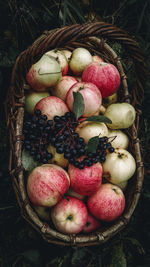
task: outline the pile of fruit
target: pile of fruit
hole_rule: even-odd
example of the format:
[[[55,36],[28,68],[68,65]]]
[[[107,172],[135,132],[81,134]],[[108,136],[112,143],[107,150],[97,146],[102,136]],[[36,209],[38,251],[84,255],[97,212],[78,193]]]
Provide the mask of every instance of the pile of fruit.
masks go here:
[[[86,48],[77,48],[72,51],[55,49],[47,52],[34,64],[30,68],[25,78],[31,89],[25,92],[25,111],[23,129],[24,138],[22,156],[22,162],[27,174],[26,188],[32,207],[41,219],[48,222],[61,232],[70,234],[85,233],[93,232],[105,222],[112,222],[122,215],[125,207],[125,196],[124,191],[126,188],[128,180],[133,176],[136,170],[136,165],[134,157],[129,151],[129,138],[125,131],[134,123],[136,114],[134,107],[126,102],[121,103],[117,102],[117,92],[120,86],[120,75],[118,70],[113,64],[106,62],[97,55],[92,55]]]

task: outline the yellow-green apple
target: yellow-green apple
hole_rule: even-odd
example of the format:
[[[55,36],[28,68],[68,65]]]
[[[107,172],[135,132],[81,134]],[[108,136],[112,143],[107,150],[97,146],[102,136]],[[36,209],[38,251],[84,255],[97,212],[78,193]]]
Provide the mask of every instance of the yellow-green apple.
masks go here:
[[[104,62],[104,61],[100,56],[94,55],[92,56],[93,62]]]
[[[112,146],[115,148],[120,148],[127,149],[129,144],[129,137],[122,131],[118,129],[117,130],[109,129],[108,130],[108,134],[109,142],[111,142]]]
[[[30,91],[30,93],[29,91],[27,95],[26,93],[25,100],[25,109],[29,114],[33,114],[34,112],[34,108],[37,103],[38,102],[45,97],[50,96],[50,93],[48,92],[42,92]]]
[[[96,113],[100,108],[102,101],[101,93],[95,85],[91,83],[77,82],[71,87],[67,93],[66,98],[66,103],[70,110],[73,111],[73,107],[74,99],[73,92],[78,92],[82,95],[84,103],[84,111],[82,115],[83,117],[87,117],[92,115]]]
[[[59,116],[63,116],[66,112],[70,111],[69,110],[67,106],[63,100],[57,97],[53,96],[49,96],[40,100],[35,106],[34,111],[38,109],[42,112],[40,113],[47,115],[48,119],[52,120],[54,116],[58,115]]]
[[[50,144],[49,144],[47,148],[47,151],[53,155],[52,159],[49,160],[48,163],[55,164],[61,166],[62,168],[66,168],[67,167],[69,163],[67,159],[64,158],[64,154],[61,154],[57,153],[56,148]]]
[[[87,221],[84,227],[83,228],[83,233],[88,233],[93,232],[100,227],[101,223],[100,224],[100,220],[97,219],[92,215],[88,212],[88,216]]]
[[[85,196],[78,193],[74,191],[70,188],[69,189],[66,193],[66,195],[78,198],[78,199],[83,200],[85,199]]]
[[[51,212],[50,207],[46,207],[33,205],[34,209],[38,215],[42,220],[50,221],[50,214]]]
[[[65,75],[67,76],[63,76],[58,82],[51,90],[52,94],[53,95],[60,98],[65,101],[66,97],[66,95],[69,90],[72,86],[73,85],[79,81],[75,78],[76,77]]]
[[[69,63],[72,53],[70,50],[66,49],[62,49],[61,51],[62,51],[67,59],[68,63]]]
[[[106,109],[110,104],[116,103],[118,98],[117,92],[116,92],[111,95],[105,98],[103,98],[103,104]]]
[[[88,143],[89,139],[90,139],[95,136],[99,136],[100,138],[104,136],[107,136],[108,134],[108,129],[105,123],[99,122],[84,121],[80,123],[77,127],[75,131],[79,134],[80,137],[84,138],[85,143]]]
[[[115,148],[114,152],[113,153],[109,153],[106,155],[106,159],[104,163],[102,164],[103,168],[103,177],[107,179],[110,182],[114,184],[117,184],[125,181],[130,179],[134,174],[136,170],[136,163],[134,158],[131,154],[131,153],[124,149],[120,148]]]
[[[123,213],[125,206],[125,197],[123,191],[116,185],[115,185],[108,183],[104,183],[106,184],[102,184],[98,190],[92,195],[88,198],[87,203],[88,208],[91,214],[98,219],[104,221],[112,221],[118,218]]]
[[[70,179],[70,188],[74,191],[82,195],[88,196],[95,192],[101,185],[102,181],[102,172],[103,172],[101,163],[97,162],[91,166],[86,166],[82,169],[80,169],[71,164],[69,164],[68,168],[68,172]]]
[[[28,177],[27,182],[27,192],[30,200],[34,205],[47,207],[51,207],[57,204],[57,202],[61,199],[68,189],[70,185],[70,181],[68,173],[62,168],[61,167],[54,164],[44,164],[37,167],[32,171]]]
[[[92,62],[86,67],[82,74],[82,81],[85,82],[90,82],[95,84],[99,89],[101,93],[103,98],[107,97],[117,91],[120,85],[120,75],[118,69],[112,64],[104,62]]]
[[[32,65],[28,72],[26,76],[26,79],[31,87],[36,91],[46,91],[46,89],[53,86],[58,82],[62,75],[61,68],[57,61],[56,61],[54,57],[49,56],[45,54],[40,58],[41,59]]]
[[[68,196],[67,197],[62,199],[56,206],[52,208],[51,212],[51,216],[53,223],[58,231],[63,232],[61,233],[76,234],[82,231],[83,228],[86,223],[88,214],[86,205],[80,200],[74,197]]]
[[[52,56],[57,61],[61,68],[62,75],[66,75],[68,71],[68,63],[67,59],[65,55],[61,50],[55,49],[53,50],[49,50],[51,51],[46,52],[46,55]]]
[[[115,103],[108,106],[104,114],[104,116],[108,117],[112,122],[111,124],[107,123],[107,126],[111,129],[125,129],[130,127],[134,122],[136,117],[136,113],[135,109],[131,104],[124,102],[120,103]]]
[[[69,66],[71,70],[75,75],[80,76],[84,70],[86,66],[88,66],[92,61],[92,56],[90,52],[86,49],[82,47],[80,47],[75,49],[74,49],[72,53],[71,60],[70,58]]]

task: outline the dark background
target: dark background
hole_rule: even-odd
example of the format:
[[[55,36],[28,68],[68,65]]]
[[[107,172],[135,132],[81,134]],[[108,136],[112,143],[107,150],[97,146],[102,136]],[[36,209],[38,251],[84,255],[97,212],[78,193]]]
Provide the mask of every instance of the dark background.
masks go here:
[[[70,266],[76,267],[81,266],[91,267],[100,266],[122,267],[127,266],[145,267],[150,265],[150,223],[149,219],[150,199],[150,116],[150,82],[149,78],[150,56],[150,0],[144,0],[98,1],[90,1],[86,0],[82,1],[45,1],[23,0],[24,1],[15,0],[1,1],[0,2],[0,105],[0,207],[0,266],[6,267],[41,266],[39,267],[57,266],[61,267]],[[108,242],[102,246],[80,248],[60,247],[46,243],[31,227],[21,216],[12,186],[8,171],[9,145],[9,139],[6,126],[5,107],[5,103],[11,75],[12,67],[17,56],[32,43],[35,39],[41,35],[44,30],[48,30],[65,25],[77,23],[83,23],[90,20],[103,20],[111,23],[127,31],[138,41],[140,45],[146,60],[148,73],[145,88],[145,97],[142,106],[142,113],[141,118],[142,126],[140,134],[141,140],[141,148],[145,166],[145,176],[142,194],[136,209],[128,226]]]

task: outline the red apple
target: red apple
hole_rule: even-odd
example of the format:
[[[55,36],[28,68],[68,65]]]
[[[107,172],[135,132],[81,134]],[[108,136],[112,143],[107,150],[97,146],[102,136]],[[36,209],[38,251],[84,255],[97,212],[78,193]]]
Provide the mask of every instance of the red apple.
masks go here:
[[[84,71],[82,75],[82,81],[85,82],[90,82],[96,85],[99,89],[101,93],[103,98],[107,97],[111,95],[118,90],[118,89],[120,85],[120,75],[118,69],[112,64],[104,62],[93,62],[87,66]]]
[[[72,86],[73,85],[79,81],[74,77],[72,76],[63,76],[58,82],[55,87],[53,87],[51,91],[53,95],[60,98],[65,101],[66,97],[66,95],[69,90]]]
[[[68,189],[70,184],[70,180],[68,174],[64,169],[59,166],[52,164],[44,164],[42,165],[37,167],[32,171],[28,177],[27,184],[27,192],[30,200],[34,205],[48,207],[54,206],[63,196]]]
[[[46,91],[46,89],[55,85],[61,77],[62,75],[61,68],[57,61],[52,57],[45,54],[40,58],[40,60],[39,61],[32,65],[28,72],[26,76],[26,78],[28,82],[35,91]]]
[[[94,217],[94,216],[89,213],[88,212],[88,216],[87,221],[83,229],[84,234],[85,233],[89,233],[94,231],[99,228],[100,224],[101,224],[99,220]]]
[[[74,101],[73,92],[80,92],[83,97],[84,103],[84,111],[82,115],[82,116],[87,117],[92,115],[96,113],[100,108],[102,101],[101,93],[95,85],[91,83],[77,82],[71,87],[66,96],[66,103],[70,110],[73,111],[73,103]]]
[[[125,197],[123,191],[116,185],[115,185],[108,183],[104,183],[106,184],[102,184],[96,192],[88,198],[87,204],[90,212],[91,212],[92,215],[99,219],[103,221],[112,221],[116,219],[123,213],[125,206]]]
[[[59,64],[61,68],[62,74],[62,75],[66,75],[68,71],[68,62],[66,57],[64,53],[61,51],[57,49],[53,49],[55,50],[51,50],[46,53],[46,55],[52,56]]]
[[[62,199],[56,206],[52,208],[51,215],[52,220],[57,230],[63,233],[74,234],[76,234],[82,231],[83,228],[87,221],[87,218],[88,214],[86,205],[80,200],[74,197],[68,196],[67,197]]]
[[[43,113],[41,114],[43,114],[47,115],[48,119],[53,119],[54,116],[59,115],[57,116],[62,116],[67,112],[69,111],[67,106],[63,100],[57,97],[53,96],[49,96],[40,100],[36,105],[34,109],[34,111],[38,109]]]
[[[94,193],[100,186],[102,182],[102,166],[99,162],[94,164],[93,165],[88,167],[85,165],[84,169],[80,169],[71,164],[69,164],[68,168],[68,172],[70,179],[70,186],[72,190],[82,195],[86,195],[88,196]]]

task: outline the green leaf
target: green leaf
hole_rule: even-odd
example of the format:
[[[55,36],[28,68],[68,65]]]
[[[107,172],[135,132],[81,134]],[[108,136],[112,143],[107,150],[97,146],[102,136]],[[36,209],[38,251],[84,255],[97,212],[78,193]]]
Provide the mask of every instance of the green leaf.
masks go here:
[[[33,157],[30,155],[28,151],[24,150],[22,152],[22,164],[25,170],[26,171],[31,172],[34,168],[38,166],[40,164],[36,161],[34,161]]]
[[[73,111],[77,119],[83,114],[85,106],[84,105],[84,100],[82,94],[78,92],[73,92],[74,101],[73,104]]]
[[[127,267],[127,263],[126,256],[123,250],[122,244],[120,244],[116,245],[115,247],[113,247],[111,255],[110,262],[109,266],[112,267]]]
[[[112,121],[110,119],[102,115],[96,115],[98,116],[94,115],[92,116],[91,116],[85,119],[84,121],[92,121],[99,122],[110,123],[111,125]]]
[[[96,152],[97,147],[99,143],[99,136],[95,136],[90,139],[89,140],[86,148],[87,152],[92,152],[92,153]]]

